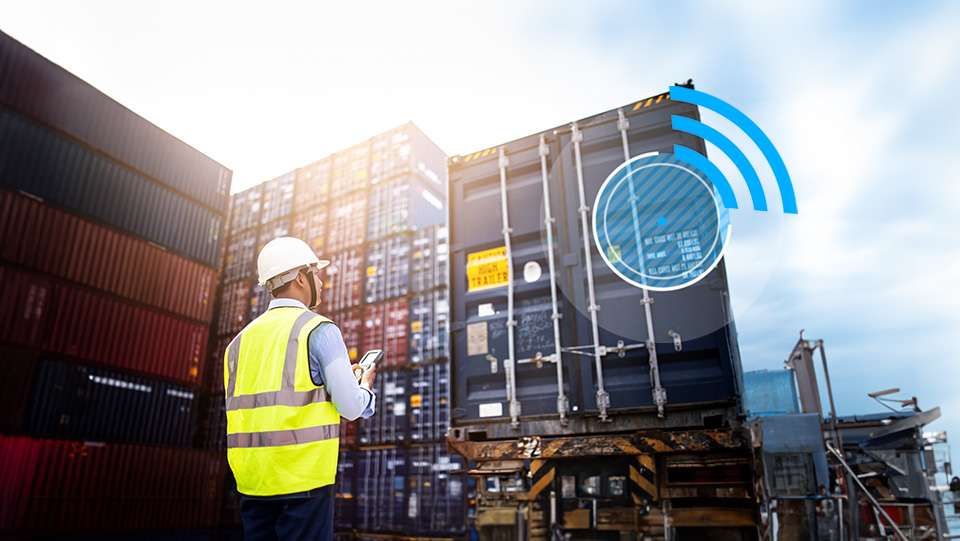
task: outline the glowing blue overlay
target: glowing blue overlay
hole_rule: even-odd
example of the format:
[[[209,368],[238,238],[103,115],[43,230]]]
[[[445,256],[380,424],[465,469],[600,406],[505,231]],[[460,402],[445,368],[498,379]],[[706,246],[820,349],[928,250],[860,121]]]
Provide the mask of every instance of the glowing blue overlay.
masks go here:
[[[718,189],[704,173],[696,167],[669,154],[640,156],[623,164],[606,179],[595,201],[593,218],[595,242],[605,262],[617,275],[636,286],[654,290],[673,290],[688,286],[699,280],[717,265],[721,258],[730,233],[729,213],[722,200]]]
[[[770,140],[756,124],[740,111],[723,101],[711,95],[684,87],[670,86],[670,99],[689,103],[712,110],[728,119],[744,132],[755,143],[770,165],[779,188],[784,212],[792,214],[798,213],[794,190],[784,162]],[[756,210],[767,210],[760,190],[760,197],[763,202],[763,208],[758,208],[758,199],[755,189],[759,184],[759,180],[754,181],[756,174],[752,167],[747,168],[754,174],[750,178],[743,165],[736,162],[742,154],[738,149],[734,154],[722,147],[723,141],[702,136],[703,138],[716,145],[730,157],[741,171],[750,189]],[[680,123],[685,128],[697,128],[692,124],[699,124],[695,120],[690,123]],[[714,137],[719,134],[715,131],[709,136]],[[733,146],[731,142],[728,146]]]

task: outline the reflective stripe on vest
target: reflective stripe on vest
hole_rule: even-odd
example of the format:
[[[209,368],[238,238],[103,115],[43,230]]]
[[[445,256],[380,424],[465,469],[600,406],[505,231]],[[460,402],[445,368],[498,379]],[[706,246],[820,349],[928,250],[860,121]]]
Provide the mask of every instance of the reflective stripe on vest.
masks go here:
[[[226,354],[224,381],[226,395],[228,460],[236,478],[240,493],[252,495],[276,495],[300,492],[334,483],[339,444],[338,440],[340,417],[323,387],[317,387],[310,378],[307,344],[310,332],[329,320],[311,312],[295,308],[281,307],[269,310],[245,328],[229,345]]]

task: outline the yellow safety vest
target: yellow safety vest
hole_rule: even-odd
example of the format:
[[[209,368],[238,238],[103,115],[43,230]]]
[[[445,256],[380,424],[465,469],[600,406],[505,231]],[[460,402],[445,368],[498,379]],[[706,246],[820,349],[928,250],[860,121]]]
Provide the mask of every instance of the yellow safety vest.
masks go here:
[[[235,476],[239,493],[257,496],[292,494],[334,484],[337,470],[340,416],[323,387],[313,384],[310,375],[307,345],[310,332],[328,319],[298,307],[277,307],[266,312],[248,325],[227,347],[224,375],[226,401],[228,462]]]

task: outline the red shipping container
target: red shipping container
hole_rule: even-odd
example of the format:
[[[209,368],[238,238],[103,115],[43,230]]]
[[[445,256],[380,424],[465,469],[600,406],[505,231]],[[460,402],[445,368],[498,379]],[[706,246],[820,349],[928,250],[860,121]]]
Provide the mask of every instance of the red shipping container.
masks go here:
[[[15,348],[0,346],[0,394],[3,398],[3,406],[0,410],[0,430],[7,431],[18,431],[22,429],[24,416],[26,412],[36,370],[36,353]]]
[[[364,252],[362,248],[353,248],[336,254],[330,257],[331,264],[322,271],[326,274],[322,279],[324,283],[321,295],[321,308],[329,312],[335,312],[360,306],[362,301],[364,278]]]
[[[50,299],[52,295],[52,282],[41,277],[0,267],[0,319],[0,340],[17,345],[37,346],[41,340],[44,326],[50,312]]]
[[[210,321],[212,310],[211,300],[216,271],[145,242],[93,223],[21,195],[3,192],[3,236],[0,240],[0,257],[16,264],[77,282],[206,323]]]
[[[385,355],[382,366],[387,368],[404,366],[407,362],[408,344],[409,307],[407,301],[395,300],[365,307],[363,313],[362,350],[383,349]]]
[[[133,306],[61,283],[54,283],[8,268],[3,271],[0,295],[0,338],[7,342],[40,348],[47,352],[60,354],[99,364],[116,367],[129,372],[136,372],[192,386],[199,384],[209,331],[204,326]]]
[[[0,436],[0,530],[27,535],[72,535],[175,531],[216,527],[219,521],[220,499],[226,466],[221,452],[127,444],[97,444],[6,436]]]

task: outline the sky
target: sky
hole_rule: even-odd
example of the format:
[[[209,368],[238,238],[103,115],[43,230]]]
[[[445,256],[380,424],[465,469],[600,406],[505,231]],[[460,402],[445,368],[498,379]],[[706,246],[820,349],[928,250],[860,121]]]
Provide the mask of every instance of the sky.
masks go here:
[[[734,234],[726,258],[744,369],[780,369],[803,328],[805,338],[823,340],[840,415],[883,410],[866,393],[900,386],[902,398],[916,396],[922,409],[940,406],[944,415],[927,429],[946,430],[960,443],[960,356],[953,342],[960,337],[960,209],[960,151],[960,109],[953,98],[960,83],[960,3],[867,1],[701,2],[280,2],[272,4],[245,2],[0,1],[0,29],[234,171],[233,192],[241,191],[411,120],[449,155],[466,154],[667,91],[669,85],[692,77],[698,89],[721,98],[751,117],[775,144],[791,174],[800,213],[783,215],[772,175],[758,151],[728,121],[704,110],[703,119],[743,147],[760,174],[772,208],[766,213],[736,210]],[[739,201],[750,200],[744,184],[729,161],[711,146],[707,154],[728,174]]]

